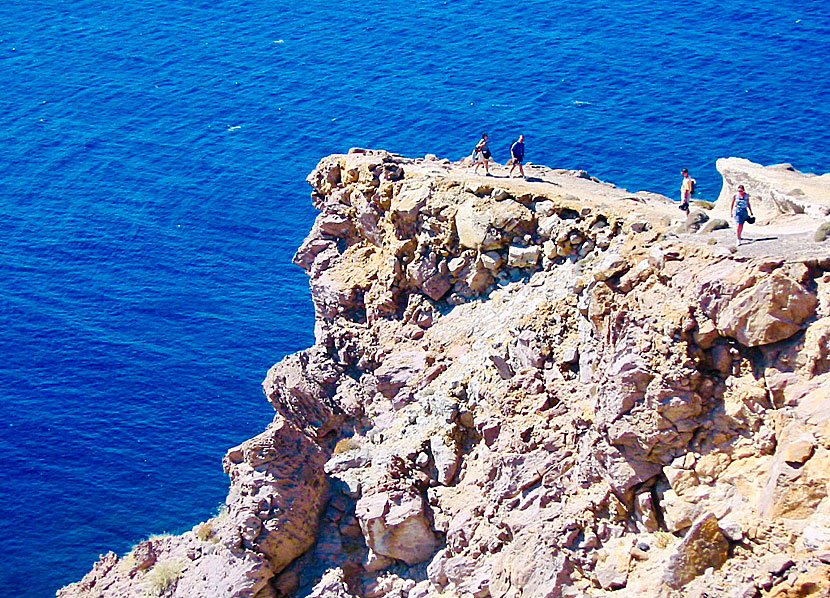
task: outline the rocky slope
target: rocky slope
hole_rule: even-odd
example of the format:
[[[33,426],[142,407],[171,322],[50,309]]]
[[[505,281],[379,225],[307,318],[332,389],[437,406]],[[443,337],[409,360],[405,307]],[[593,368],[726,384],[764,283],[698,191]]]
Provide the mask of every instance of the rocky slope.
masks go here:
[[[413,160],[379,151],[357,150],[325,158],[308,178],[319,216],[294,261],[308,271],[316,312],[315,345],[274,365],[263,386],[277,414],[267,431],[229,451],[223,461],[233,484],[223,513],[180,536],[151,537],[123,557],[107,553],[83,580],[60,591],[58,596],[408,597],[708,596],[729,598],[828,596],[830,588],[830,246],[796,231],[800,241],[732,248],[733,237],[704,209],[681,222],[673,203],[657,194],[628,192],[579,172],[528,166],[529,181],[473,176],[467,168],[431,157]]]

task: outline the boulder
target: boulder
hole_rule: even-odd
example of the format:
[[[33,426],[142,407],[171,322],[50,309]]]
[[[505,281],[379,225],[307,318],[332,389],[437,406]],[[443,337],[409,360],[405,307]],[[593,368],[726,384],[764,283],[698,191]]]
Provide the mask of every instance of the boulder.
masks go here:
[[[779,164],[764,166],[739,157],[717,159],[716,166],[723,178],[723,184],[716,206],[717,212],[727,215],[733,195],[737,192],[737,185],[742,184],[750,196],[754,213],[761,219],[774,218],[782,214],[803,214],[812,218],[823,218],[830,214],[830,173],[819,176],[811,173],[803,173],[796,170],[789,164]]]
[[[758,346],[776,342],[788,338],[800,330],[805,322],[814,314],[817,303],[816,295],[802,284],[779,271],[774,271],[730,299],[724,309],[720,310],[714,317],[715,324],[722,335],[733,337],[741,343],[748,346]]]
[[[367,544],[375,553],[403,561],[410,565],[422,562],[433,556],[439,544],[430,526],[423,497],[412,491],[403,491],[391,490],[362,496],[357,503],[355,512]]]
[[[712,232],[718,230],[728,229],[730,226],[729,222],[725,219],[721,218],[713,218],[708,221],[700,230],[701,233],[704,234]]]
[[[437,482],[443,485],[449,485],[458,470],[460,455],[460,451],[457,441],[449,434],[436,435],[431,437],[429,442],[430,450],[437,473]]]
[[[506,547],[497,554],[492,569],[489,588],[492,598],[562,598],[564,589],[570,581],[572,566],[564,553],[557,548],[559,539],[550,535],[543,530],[532,528],[526,528]]]
[[[541,254],[541,247],[537,246],[522,247],[511,245],[508,252],[508,267],[527,268],[535,268],[538,264]]]
[[[598,553],[598,560],[594,570],[598,582],[604,590],[613,590],[625,587],[627,583],[631,559],[631,552],[634,546],[634,536],[625,536],[620,538],[614,538],[608,541]]]
[[[308,594],[308,598],[354,598],[354,594],[349,589],[343,569],[338,567],[327,571],[323,574],[319,581],[313,588],[310,594]]]
[[[398,193],[392,197],[390,207],[390,215],[394,224],[398,238],[406,238],[412,236],[415,232],[419,213],[429,200],[432,190],[430,184],[419,179],[406,181]]]
[[[470,198],[461,205],[456,212],[455,221],[456,230],[460,246],[467,248],[481,250],[486,250],[499,248],[506,245],[506,234],[524,234],[530,232],[535,222],[533,213],[529,209],[517,202],[510,200],[498,202],[492,199]]]
[[[676,229],[678,232],[685,233],[690,233],[699,231],[711,218],[704,212],[699,210],[695,210],[689,214],[686,218]]]
[[[729,542],[720,530],[717,517],[709,512],[696,519],[682,541],[671,556],[663,577],[663,581],[672,588],[681,588],[709,568],[718,569],[727,560],[729,548]]]
[[[392,397],[409,381],[418,374],[426,369],[430,362],[428,354],[424,350],[413,349],[393,352],[385,357],[382,364],[373,372],[378,381],[378,391],[385,396]]]
[[[628,262],[616,252],[608,252],[602,259],[594,273],[594,279],[601,281],[605,281],[623,272],[629,268]]]

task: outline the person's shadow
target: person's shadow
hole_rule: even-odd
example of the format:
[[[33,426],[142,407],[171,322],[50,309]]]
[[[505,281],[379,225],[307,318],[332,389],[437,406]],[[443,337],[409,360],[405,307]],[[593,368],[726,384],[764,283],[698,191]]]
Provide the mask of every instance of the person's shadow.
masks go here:
[[[770,237],[748,238],[748,237],[743,239],[744,242],[748,244],[766,241],[776,241],[780,239],[777,237]]]

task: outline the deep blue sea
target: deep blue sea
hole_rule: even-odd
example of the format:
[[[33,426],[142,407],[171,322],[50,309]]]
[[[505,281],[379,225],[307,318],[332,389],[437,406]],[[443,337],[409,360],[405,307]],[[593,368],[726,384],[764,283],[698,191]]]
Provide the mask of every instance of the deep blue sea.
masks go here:
[[[766,163],[788,161],[804,171],[830,171],[830,8],[825,0],[732,0],[659,3],[648,0],[433,2],[417,0],[306,2],[251,0],[98,2],[89,0],[25,0],[0,4],[0,425],[0,532],[6,551],[0,562],[0,596],[42,597],[81,577],[103,551],[123,552],[149,533],[184,530],[214,513],[227,491],[220,460],[226,449],[261,431],[273,413],[259,386],[270,364],[312,343],[313,314],[304,273],[289,262],[315,217],[304,178],[322,156],[354,146],[379,147],[414,156],[435,153],[455,160],[470,153],[481,132],[488,131],[495,158],[506,161],[510,141],[523,132],[529,160],[561,168],[579,168],[628,188],[677,195],[680,167],[689,167],[703,197],[716,198],[720,185],[715,159],[735,155]]]

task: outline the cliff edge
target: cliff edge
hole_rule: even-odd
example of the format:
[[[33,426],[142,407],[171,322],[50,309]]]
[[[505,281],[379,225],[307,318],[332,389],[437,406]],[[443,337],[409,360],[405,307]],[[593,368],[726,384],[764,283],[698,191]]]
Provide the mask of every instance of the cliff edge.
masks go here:
[[[150,537],[121,558],[108,552],[83,580],[58,591],[60,598],[150,596],[431,598],[457,596],[505,598],[632,596],[785,597],[830,595],[830,247],[815,234],[821,215],[795,228],[746,229],[758,241],[734,250],[734,235],[712,206],[700,204],[685,220],[669,199],[647,192],[632,193],[579,172],[528,165],[529,180],[474,176],[463,166],[435,158],[411,159],[381,151],[354,150],[323,159],[308,179],[319,215],[294,260],[308,272],[316,316],[314,347],[287,357],[269,371],[263,387],[276,412],[268,430],[228,452],[223,462],[232,482],[227,504],[218,516],[179,536]],[[731,169],[722,196],[735,179]]]

